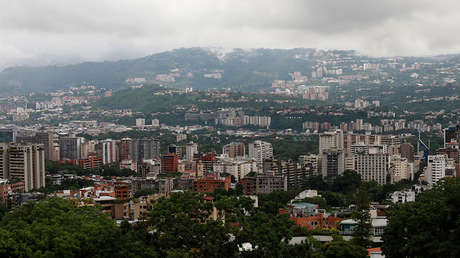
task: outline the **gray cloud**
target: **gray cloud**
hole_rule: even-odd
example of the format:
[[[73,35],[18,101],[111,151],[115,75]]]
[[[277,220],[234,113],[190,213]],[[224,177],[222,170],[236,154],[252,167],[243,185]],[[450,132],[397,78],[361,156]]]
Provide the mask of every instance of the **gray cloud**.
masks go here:
[[[147,0],[98,0],[62,1],[54,0],[16,1],[0,0],[0,68],[13,65],[63,64],[88,60],[109,60],[141,56],[178,47],[211,46],[254,48],[258,47],[277,48],[310,47],[333,49],[355,49],[363,53],[376,56],[401,55],[428,55],[460,52],[460,18],[458,13],[460,2],[453,0],[438,1],[416,0],[346,0],[250,0],[195,0],[185,1],[171,0],[167,1]]]

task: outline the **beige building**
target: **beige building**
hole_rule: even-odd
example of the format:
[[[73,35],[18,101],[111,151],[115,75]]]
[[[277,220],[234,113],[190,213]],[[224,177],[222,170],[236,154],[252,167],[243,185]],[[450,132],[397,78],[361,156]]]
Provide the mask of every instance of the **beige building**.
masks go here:
[[[406,158],[404,158],[399,155],[393,155],[391,156],[390,157],[390,167],[391,179],[392,183],[395,183],[401,180],[405,179],[409,179],[409,180],[413,178],[414,168],[413,163],[409,162]]]
[[[389,156],[385,145],[352,145],[352,151],[354,155],[355,165],[355,169],[360,176],[361,176],[361,180],[367,182],[374,181],[382,185],[387,183],[387,176],[389,173],[390,164],[389,160]]]
[[[273,158],[273,151],[272,144],[264,141],[257,140],[254,142],[249,144],[249,150],[248,155],[249,153],[249,158],[255,159],[257,163],[258,168],[262,168],[264,160]]]
[[[9,144],[2,143],[0,146],[0,174],[4,179],[24,181],[25,192],[35,189],[38,189],[45,186],[45,153],[43,145],[35,144],[17,144],[13,143]]]
[[[242,142],[231,142],[231,143],[224,146],[222,152],[223,154],[227,154],[229,158],[244,157],[245,155],[245,144]]]

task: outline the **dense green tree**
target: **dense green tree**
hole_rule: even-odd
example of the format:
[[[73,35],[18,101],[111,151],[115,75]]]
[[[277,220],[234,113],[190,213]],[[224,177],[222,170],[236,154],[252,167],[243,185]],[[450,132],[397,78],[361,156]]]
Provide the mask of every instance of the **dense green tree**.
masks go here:
[[[280,256],[278,257],[289,257],[298,258],[313,257],[313,252],[311,244],[307,241],[304,242],[299,244],[284,244],[283,242],[280,248]]]
[[[289,218],[287,214],[274,215],[265,213],[259,211],[247,218],[247,220],[241,223],[241,230],[236,231],[236,242],[240,245],[243,243],[250,243],[253,249],[250,253],[243,252],[242,256],[261,257],[281,257],[283,250],[283,248],[293,236],[295,225]]]
[[[84,207],[78,208],[71,202],[63,199],[53,198],[32,204],[28,204],[17,208],[5,216],[0,223],[0,255],[4,257],[120,257],[147,256],[156,256],[152,248],[146,248],[141,240],[122,234],[113,221],[98,209],[94,207]]]
[[[346,206],[345,198],[343,194],[329,191],[321,191],[320,193],[322,197],[326,200],[328,206],[333,207],[342,207]]]
[[[426,191],[418,195],[415,202],[396,205],[387,212],[388,225],[385,229],[383,237],[384,242],[382,249],[386,257],[460,257],[460,247],[458,244],[460,241],[460,178],[453,178],[440,181],[432,190]]]
[[[51,183],[51,179],[46,181],[46,186],[39,189],[37,190],[40,192],[47,194],[53,193],[53,192],[66,189],[75,190],[94,185],[94,182],[90,180],[80,179],[81,178],[76,179],[72,179],[68,178],[70,179],[63,179],[60,185],[56,185]]]
[[[345,170],[343,174],[344,175],[337,176],[332,185],[331,188],[332,191],[347,194],[347,193],[356,192],[359,187],[361,182],[361,178],[359,174],[356,171],[352,170]]]
[[[369,202],[366,187],[363,185],[361,185],[358,194],[358,198],[357,203],[352,215],[352,218],[357,221],[357,224],[353,231],[353,242],[359,246],[366,247],[370,246],[371,242],[370,238],[371,232],[371,223]]]
[[[259,206],[260,208],[263,212],[275,215],[279,213],[279,209],[281,208],[285,208],[287,207],[287,203],[295,197],[300,191],[296,190],[291,190],[289,191],[275,191],[269,194],[262,194],[258,196],[259,198]]]
[[[138,198],[142,196],[150,195],[151,194],[155,194],[157,191],[153,188],[143,188],[145,189],[141,189],[135,192],[134,197],[134,198]]]
[[[366,249],[358,245],[354,245],[353,243],[348,241],[344,241],[340,236],[334,236],[334,240],[330,242],[324,243],[320,248],[315,254],[315,257],[333,258],[337,257],[350,258],[355,258],[359,257],[366,258],[368,254]]]
[[[320,175],[316,176],[313,176],[308,178],[307,182],[307,186],[312,189],[319,190],[325,190],[323,191],[329,190],[329,188],[328,184],[324,181],[322,176]]]
[[[160,198],[153,208],[149,215],[148,226],[152,233],[151,244],[158,248],[159,256],[189,256],[212,257],[231,257],[236,255],[237,249],[236,242],[230,240],[230,235],[227,229],[220,220],[213,220],[211,217],[213,210],[213,205],[210,201],[206,201],[203,196],[188,192],[172,194],[169,199],[164,198]]]

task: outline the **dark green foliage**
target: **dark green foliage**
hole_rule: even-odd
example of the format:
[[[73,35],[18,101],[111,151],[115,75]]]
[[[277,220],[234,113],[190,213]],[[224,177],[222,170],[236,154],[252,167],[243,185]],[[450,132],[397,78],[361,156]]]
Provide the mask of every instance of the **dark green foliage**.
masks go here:
[[[359,187],[364,185],[367,190],[369,200],[375,202],[385,202],[389,194],[393,192],[409,188],[417,182],[416,180],[412,181],[406,180],[405,179],[393,184],[389,183],[384,185],[380,185],[373,181],[371,182],[362,182],[358,173],[352,170],[346,170],[343,175],[337,176],[333,183],[328,183],[320,176],[313,176],[307,179],[306,186],[311,189],[319,190],[320,192],[327,201],[329,206],[333,207],[349,205],[356,202]]]
[[[279,213],[279,209],[281,208],[285,208],[287,207],[287,203],[295,197],[300,191],[296,190],[293,190],[289,191],[275,191],[269,194],[263,194],[259,195],[259,206],[262,211],[266,213],[275,215]]]
[[[336,177],[331,187],[331,191],[343,193],[345,194],[350,193],[356,192],[356,191],[359,187],[361,183],[361,178],[359,174],[355,171],[351,170],[345,170],[343,174],[343,175]]]
[[[73,165],[72,164],[60,163],[53,161],[47,160],[45,164],[45,168],[47,173],[50,174],[65,173],[79,175],[84,175],[88,173],[88,171],[79,166]]]
[[[460,257],[460,247],[458,244],[460,241],[460,178],[444,179],[436,185],[432,190],[426,191],[417,196],[416,202],[397,205],[386,212],[389,221],[388,225],[385,229],[383,237],[384,242],[382,249],[386,257]]]
[[[148,195],[153,194],[157,192],[155,189],[151,188],[143,188],[145,189],[141,189],[135,192],[134,197],[134,198],[138,198],[139,197]]]
[[[94,185],[94,182],[90,180],[80,179],[63,179],[60,185],[55,185],[51,184],[50,180],[47,180],[46,185],[46,187],[41,188],[37,191],[47,194],[53,193],[53,192],[61,190],[66,190],[68,189],[73,190],[77,190],[86,187]]]
[[[249,254],[253,257],[281,257],[283,247],[289,242],[293,235],[295,226],[287,214],[275,215],[268,214],[261,212],[257,212],[242,223],[242,230],[237,232],[236,239],[237,243],[251,243],[252,247],[258,247]],[[244,252],[242,255],[247,256]]]
[[[120,169],[119,165],[115,163],[116,164],[109,165],[105,165],[97,174],[104,176],[126,177],[130,176],[135,175],[135,171],[128,169],[122,168],[124,169]]]
[[[334,241],[330,242],[324,244],[318,252],[319,255],[317,257],[333,258],[338,257],[351,258],[360,257],[364,258],[369,256],[366,255],[368,254],[366,249],[358,245],[355,245],[351,242],[344,241],[340,236],[334,236]]]
[[[97,170],[93,170],[83,169],[82,167],[70,164],[54,162],[55,161],[46,161],[46,171],[50,174],[58,174],[56,173],[65,174],[72,174],[80,176],[84,176],[93,174],[94,175],[100,175],[108,177],[114,176],[121,177],[125,177],[135,175],[135,171],[128,169],[120,169],[119,165],[116,163],[109,165],[104,165],[101,169]]]
[[[371,242],[370,238],[372,225],[371,226],[370,209],[369,202],[367,192],[365,185],[361,185],[359,190],[358,195],[357,203],[352,215],[353,219],[358,222],[353,231],[353,240],[352,240],[355,244],[366,248],[370,246]]]
[[[276,157],[281,160],[288,160],[290,159],[295,160],[301,155],[308,153],[317,153],[318,145],[318,137],[313,136],[311,137],[286,137],[282,139],[276,140],[268,140],[268,142],[271,142],[273,146],[275,158]]]
[[[161,198],[154,206],[152,211],[150,212],[148,224],[152,230],[152,244],[159,247],[160,256],[168,256],[172,251],[175,255],[188,256],[186,255],[205,257],[234,256],[237,249],[235,242],[229,241],[230,237],[225,228],[221,222],[210,219],[213,209],[212,203],[204,200],[203,197],[189,192],[184,193],[172,194],[169,199]]]
[[[146,247],[140,240],[132,239],[128,234],[122,234],[113,221],[95,207],[87,207],[77,208],[69,201],[62,199],[48,199],[37,203],[19,207],[12,212],[4,216],[0,224],[0,256],[5,257],[36,257],[40,256],[53,257],[112,257],[155,256],[153,250]]]
[[[318,206],[318,208],[323,209],[328,209],[331,207],[328,204],[328,203],[325,198],[321,197],[313,197],[311,198],[305,198],[301,200],[297,201],[300,202],[305,202],[315,204],[319,205]]]
[[[85,207],[77,208],[72,201],[54,198],[19,207],[4,216],[0,224],[0,256],[5,257],[34,257],[38,256],[55,257],[334,257],[361,257],[362,249],[349,242],[345,242],[339,238],[328,244],[322,244],[310,238],[306,242],[295,245],[287,244],[295,234],[309,233],[301,230],[289,218],[287,214],[277,214],[265,213],[262,209],[254,208],[252,199],[239,195],[235,192],[216,191],[212,196],[212,200],[201,195],[189,192],[172,194],[169,198],[160,198],[153,206],[153,210],[148,214],[146,222],[134,226],[123,220],[118,228],[111,219],[94,207]],[[276,193],[272,196],[275,203],[289,199],[294,193],[283,194]],[[245,243],[249,243],[253,249],[244,251],[238,250]],[[215,221],[212,216],[219,218]],[[220,220],[225,219],[225,224]]]
[[[384,185],[380,185],[373,181],[374,182],[362,182],[362,184],[364,184],[368,190],[369,198],[372,201],[381,202],[385,201],[388,197],[389,194],[395,191],[396,191],[409,188],[417,182],[415,181],[410,181],[405,179],[393,184],[389,183],[388,183]]]
[[[343,194],[329,191],[320,191],[321,196],[326,200],[328,206],[333,207],[345,207],[347,204],[345,200],[345,196]]]
[[[189,48],[185,49],[178,49],[131,60],[124,60],[113,62],[88,62],[79,64],[63,66],[33,67],[19,67],[6,69],[0,73],[0,88],[10,93],[22,94],[33,91],[46,91],[66,88],[90,82],[93,85],[103,88],[120,88],[126,85],[125,80],[130,77],[144,77],[148,80],[154,80],[156,74],[168,74],[171,69],[180,68],[181,77],[176,78],[176,82],[171,84],[181,87],[186,86],[199,89],[208,88],[217,88],[236,87],[240,89],[253,90],[268,88],[274,79],[289,79],[289,73],[293,71],[302,71],[309,74],[314,61],[294,58],[296,54],[305,54],[305,49],[278,50],[274,49],[259,49],[252,51],[237,50],[227,55],[225,62],[220,61],[213,52],[200,48]],[[223,69],[224,73],[221,80],[206,78],[203,75],[216,69]],[[186,77],[188,71],[194,73],[192,78]]]

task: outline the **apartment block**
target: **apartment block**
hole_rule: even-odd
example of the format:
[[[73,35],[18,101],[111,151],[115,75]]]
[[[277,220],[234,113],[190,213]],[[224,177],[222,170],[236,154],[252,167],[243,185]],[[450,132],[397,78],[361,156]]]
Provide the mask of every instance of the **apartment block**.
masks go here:
[[[2,143],[0,146],[0,169],[2,178],[14,181],[20,181],[24,182],[24,188],[25,192],[35,189],[38,189],[45,186],[45,154],[43,145],[31,144],[18,144],[12,143],[8,144]]]

